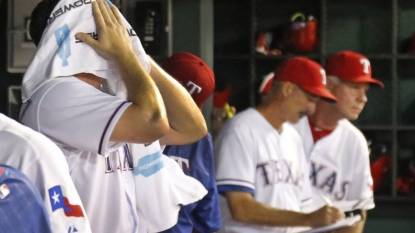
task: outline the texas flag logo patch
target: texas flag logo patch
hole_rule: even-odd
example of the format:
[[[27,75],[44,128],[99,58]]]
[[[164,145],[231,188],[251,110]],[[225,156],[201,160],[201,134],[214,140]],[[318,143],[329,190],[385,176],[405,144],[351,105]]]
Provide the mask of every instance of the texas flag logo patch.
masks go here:
[[[71,205],[69,202],[68,198],[64,196],[60,185],[53,187],[49,189],[49,195],[52,209],[52,213],[53,212],[58,209],[62,208],[63,209],[66,216],[80,217],[84,217],[84,215],[81,206],[77,205]]]

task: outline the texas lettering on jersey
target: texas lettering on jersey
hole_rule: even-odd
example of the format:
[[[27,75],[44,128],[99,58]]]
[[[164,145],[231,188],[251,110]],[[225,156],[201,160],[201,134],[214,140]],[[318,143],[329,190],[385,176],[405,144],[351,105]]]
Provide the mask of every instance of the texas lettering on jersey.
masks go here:
[[[275,160],[271,160],[263,163],[257,164],[257,169],[261,174],[263,178],[263,185],[266,186],[274,184],[283,183],[293,184],[293,185],[302,187],[302,178],[300,174],[292,172],[292,161],[283,160],[279,161]]]
[[[107,157],[106,156],[105,167],[105,173],[112,173],[116,170],[128,171],[132,171],[134,169],[129,149],[127,145],[123,145],[123,155],[120,155],[118,151],[116,151],[112,153]],[[116,169],[114,169],[114,160],[116,164],[117,163]]]
[[[310,160],[310,177],[309,175],[311,185],[326,192],[333,196],[337,200],[342,200],[345,196],[348,191],[349,186],[351,181],[343,181],[340,185],[340,190],[335,190],[336,184],[338,182],[337,177],[337,171],[331,170],[325,166],[314,162]]]

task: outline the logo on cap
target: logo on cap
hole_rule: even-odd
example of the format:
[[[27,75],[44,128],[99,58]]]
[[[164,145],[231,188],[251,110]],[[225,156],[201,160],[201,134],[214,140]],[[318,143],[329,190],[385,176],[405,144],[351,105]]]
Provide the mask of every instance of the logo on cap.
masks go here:
[[[320,69],[320,72],[322,76],[322,84],[325,85],[326,85],[326,73],[324,69]]]
[[[363,64],[363,72],[367,74],[369,74],[370,61],[368,59],[362,58],[361,60],[360,58],[360,63]]]
[[[186,86],[191,87],[190,90],[187,91],[190,93],[191,96],[196,90],[198,94],[199,93],[202,91],[202,87],[198,86],[198,85],[191,81],[188,81],[187,85],[186,83]]]
[[[215,86],[214,73],[210,68],[203,60],[196,56],[192,54],[184,52],[176,53],[169,58],[162,64],[162,68],[173,77],[181,83],[185,85],[193,99],[198,106],[198,107],[202,107],[203,104],[213,92]]]

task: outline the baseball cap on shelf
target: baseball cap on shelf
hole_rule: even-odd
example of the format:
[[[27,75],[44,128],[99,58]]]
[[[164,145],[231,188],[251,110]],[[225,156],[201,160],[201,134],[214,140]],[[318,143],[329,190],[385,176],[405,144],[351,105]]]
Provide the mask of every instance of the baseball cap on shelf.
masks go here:
[[[275,72],[274,79],[276,80],[290,82],[299,86],[304,90],[310,93],[320,97],[325,100],[331,102],[337,102],[337,98],[327,90],[326,85],[326,77],[324,69],[317,63],[305,57],[295,57],[287,60],[277,67]]]
[[[162,64],[162,68],[173,77],[180,82],[188,90],[196,104],[201,108],[203,104],[214,91],[215,83],[214,73],[208,65],[198,57],[192,54],[184,52],[179,52],[174,54],[169,58]]]
[[[341,51],[329,57],[325,67],[327,76],[328,75],[336,76],[342,80],[351,82],[364,83],[375,84],[383,88],[384,84],[380,81],[372,77],[372,70],[370,62],[366,57],[358,53],[350,51]]]
[[[267,94],[269,91],[272,85],[273,79],[274,81],[274,72],[271,72],[264,77],[262,82],[258,90],[259,94]]]

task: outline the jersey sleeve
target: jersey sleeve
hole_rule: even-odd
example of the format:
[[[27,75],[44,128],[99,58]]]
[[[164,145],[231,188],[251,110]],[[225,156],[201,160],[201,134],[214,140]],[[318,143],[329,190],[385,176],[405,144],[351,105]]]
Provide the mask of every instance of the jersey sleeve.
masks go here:
[[[355,157],[354,166],[350,169],[354,169],[353,178],[350,184],[350,190],[347,197],[347,200],[353,200],[369,199],[373,200],[366,203],[365,209],[369,209],[374,208],[373,195],[373,180],[371,174],[370,168],[369,153],[368,147],[365,138],[358,138],[359,140],[357,144],[355,151],[354,149]]]
[[[212,140],[209,133],[205,139],[201,142],[207,144],[203,147],[207,149],[201,153],[202,158],[206,173],[205,178],[202,183],[208,191],[208,192],[199,202],[193,212],[192,216],[194,224],[194,228],[199,232],[215,232],[219,230],[222,226],[221,215],[219,207],[217,185],[216,185],[214,169],[214,160]]]
[[[52,232],[67,232],[76,229],[80,232],[91,232],[88,218],[77,191],[69,174],[69,169],[65,158],[61,151],[57,146],[51,142],[49,143],[37,144],[36,149],[40,157],[36,160],[24,167],[24,173],[28,175],[34,182],[44,200],[46,209],[49,215]],[[42,140],[33,140],[33,142],[40,141]],[[40,152],[39,150],[43,148]]]
[[[229,191],[245,191],[254,194],[254,190],[256,163],[254,153],[255,144],[253,138],[249,138],[249,133],[227,128],[226,131],[219,135],[215,143],[215,157],[216,179],[219,194],[223,194]]]
[[[123,99],[104,93],[88,84],[75,78],[65,78],[66,80],[58,83],[51,87],[42,98],[38,111],[39,131],[49,137],[57,144],[63,147],[67,146],[104,155],[111,151],[111,147],[119,147],[114,143],[110,144],[109,139],[114,128],[119,118],[130,103]],[[80,123],[88,127],[80,127]]]
[[[51,141],[43,135],[10,119],[3,119],[0,113],[0,124],[7,120],[8,124],[7,128],[0,130],[0,140],[2,143],[2,153],[0,153],[0,163],[6,164],[19,170],[31,180],[39,192],[49,217],[52,232],[68,232],[71,227],[75,227],[80,232],[90,233],[91,231],[89,222],[81,201],[73,182],[70,176],[67,162],[61,150]]]

